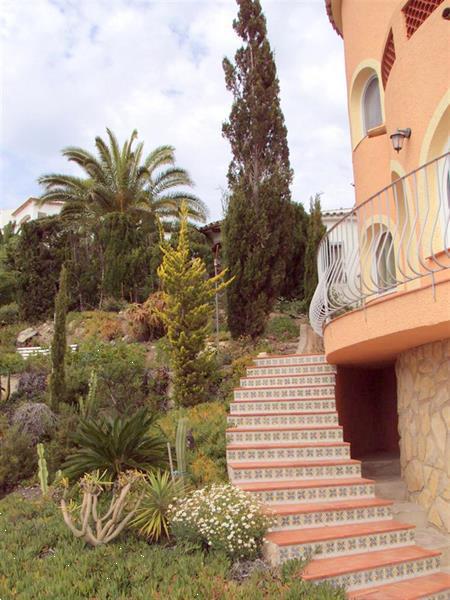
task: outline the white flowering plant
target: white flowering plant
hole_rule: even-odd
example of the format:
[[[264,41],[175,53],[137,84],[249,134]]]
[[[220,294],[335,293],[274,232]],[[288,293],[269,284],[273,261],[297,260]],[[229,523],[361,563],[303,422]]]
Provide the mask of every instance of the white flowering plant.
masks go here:
[[[172,532],[177,541],[199,544],[206,549],[225,552],[231,559],[249,558],[255,558],[260,552],[264,535],[272,522],[272,518],[264,512],[261,503],[252,495],[229,484],[214,484],[207,487],[196,490],[178,501],[170,507],[169,518]]]

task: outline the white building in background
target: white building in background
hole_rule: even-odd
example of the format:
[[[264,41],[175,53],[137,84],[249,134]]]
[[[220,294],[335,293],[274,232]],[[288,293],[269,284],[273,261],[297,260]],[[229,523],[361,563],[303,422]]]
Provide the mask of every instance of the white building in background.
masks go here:
[[[0,229],[10,222],[15,222],[17,227],[28,221],[42,218],[59,214],[64,203],[61,201],[48,201],[41,205],[39,203],[37,198],[30,197],[18,207],[14,209],[0,209]]]

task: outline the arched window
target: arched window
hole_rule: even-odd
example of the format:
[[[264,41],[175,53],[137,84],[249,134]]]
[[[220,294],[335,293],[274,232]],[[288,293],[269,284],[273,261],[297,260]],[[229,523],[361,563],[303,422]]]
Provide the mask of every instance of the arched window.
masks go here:
[[[382,124],[382,115],[380,93],[378,77],[375,75],[370,78],[366,85],[362,98],[363,118],[363,127],[365,134],[369,130]]]
[[[396,282],[396,272],[393,239],[391,233],[383,228],[379,234],[375,249],[375,270],[377,285],[379,292],[385,291],[395,286]]]

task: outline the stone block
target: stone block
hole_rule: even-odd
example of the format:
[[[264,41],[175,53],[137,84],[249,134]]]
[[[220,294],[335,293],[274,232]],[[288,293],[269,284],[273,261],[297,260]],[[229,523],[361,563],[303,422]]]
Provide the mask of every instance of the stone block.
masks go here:
[[[422,464],[417,460],[413,460],[409,462],[405,469],[405,479],[409,492],[414,492],[421,491],[424,485],[424,476]]]

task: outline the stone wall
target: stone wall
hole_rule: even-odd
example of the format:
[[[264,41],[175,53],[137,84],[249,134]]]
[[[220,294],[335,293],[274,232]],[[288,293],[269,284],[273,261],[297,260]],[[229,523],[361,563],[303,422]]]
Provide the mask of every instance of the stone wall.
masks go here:
[[[396,366],[400,445],[402,475],[406,483],[410,499],[419,503],[427,511],[428,521],[443,531],[450,532],[450,338],[418,347],[407,351],[399,356]]]

